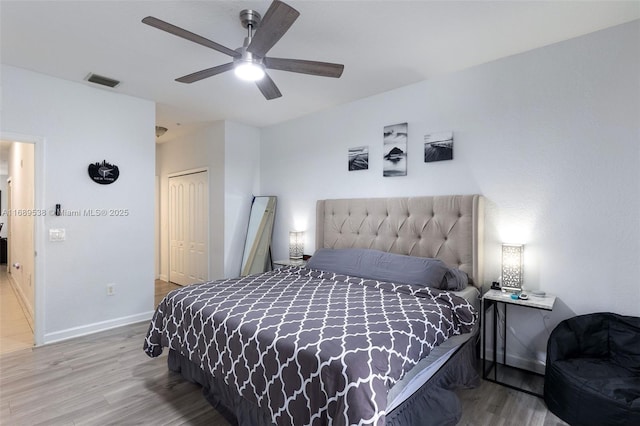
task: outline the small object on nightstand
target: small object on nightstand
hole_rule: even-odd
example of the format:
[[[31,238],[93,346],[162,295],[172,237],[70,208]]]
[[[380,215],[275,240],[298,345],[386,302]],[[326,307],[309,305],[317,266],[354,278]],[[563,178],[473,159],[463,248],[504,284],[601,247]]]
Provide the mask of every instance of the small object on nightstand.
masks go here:
[[[491,289],[496,290],[500,290],[501,288],[499,282],[492,282],[491,287]]]
[[[544,291],[538,290],[535,290],[531,291],[531,294],[536,297],[545,297],[546,293]]]
[[[518,299],[518,295],[515,293],[511,293],[510,296],[511,299],[516,300]]]
[[[518,297],[520,297],[518,298],[522,300],[526,300],[528,299],[528,295],[525,293],[520,293]]]

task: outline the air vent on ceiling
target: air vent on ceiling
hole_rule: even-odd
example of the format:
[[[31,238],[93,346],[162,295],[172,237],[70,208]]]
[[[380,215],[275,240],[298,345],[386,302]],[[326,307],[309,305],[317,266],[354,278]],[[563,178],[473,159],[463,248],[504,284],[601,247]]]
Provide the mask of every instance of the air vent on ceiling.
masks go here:
[[[113,88],[119,85],[120,81],[99,75],[92,73],[90,73],[86,78],[87,81],[97,84]]]

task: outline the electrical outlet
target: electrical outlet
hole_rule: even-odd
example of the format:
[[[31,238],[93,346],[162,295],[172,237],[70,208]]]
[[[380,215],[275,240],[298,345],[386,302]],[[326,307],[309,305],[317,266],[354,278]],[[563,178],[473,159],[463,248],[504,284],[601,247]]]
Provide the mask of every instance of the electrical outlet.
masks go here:
[[[115,284],[111,283],[109,284],[107,284],[107,295],[111,296],[115,295]]]

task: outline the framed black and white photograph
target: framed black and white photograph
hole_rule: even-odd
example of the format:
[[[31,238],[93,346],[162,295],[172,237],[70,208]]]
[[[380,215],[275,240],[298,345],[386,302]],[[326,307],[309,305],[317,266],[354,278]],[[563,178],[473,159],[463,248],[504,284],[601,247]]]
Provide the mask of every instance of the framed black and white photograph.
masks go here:
[[[431,162],[447,160],[453,160],[453,132],[449,131],[447,132],[440,132],[428,134],[424,136],[424,162]]]
[[[348,157],[348,171],[364,170],[368,170],[369,149],[368,146],[361,146],[359,147],[349,148]]]
[[[408,127],[407,123],[401,123],[384,127],[383,150],[383,176],[406,176],[407,172],[407,149]]]

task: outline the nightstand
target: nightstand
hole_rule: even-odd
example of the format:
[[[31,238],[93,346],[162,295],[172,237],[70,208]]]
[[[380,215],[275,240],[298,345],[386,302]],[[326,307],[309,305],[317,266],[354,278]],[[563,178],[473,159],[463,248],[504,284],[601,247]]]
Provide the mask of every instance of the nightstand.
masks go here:
[[[550,311],[552,310],[557,296],[547,294],[542,297],[537,297],[530,294],[528,299],[511,299],[511,294],[492,289],[483,295],[482,302],[482,337],[483,379],[506,386],[507,387],[541,397],[544,395],[506,382],[499,378],[498,373],[499,365],[497,361],[498,310],[498,305],[503,304],[504,320],[503,336],[504,334],[502,367],[506,367],[531,374],[544,377],[545,376],[539,373],[508,365],[506,360],[507,348],[507,324],[508,320],[507,307],[516,305],[531,309],[536,309]],[[493,360],[489,363],[489,367],[487,370],[486,342],[487,330],[487,311],[493,307],[493,325],[492,329],[493,353]],[[493,377],[490,376],[493,371]]]
[[[283,260],[277,260],[273,261],[274,269],[277,269],[284,266],[305,266],[307,262],[305,260],[299,259],[287,259]]]

